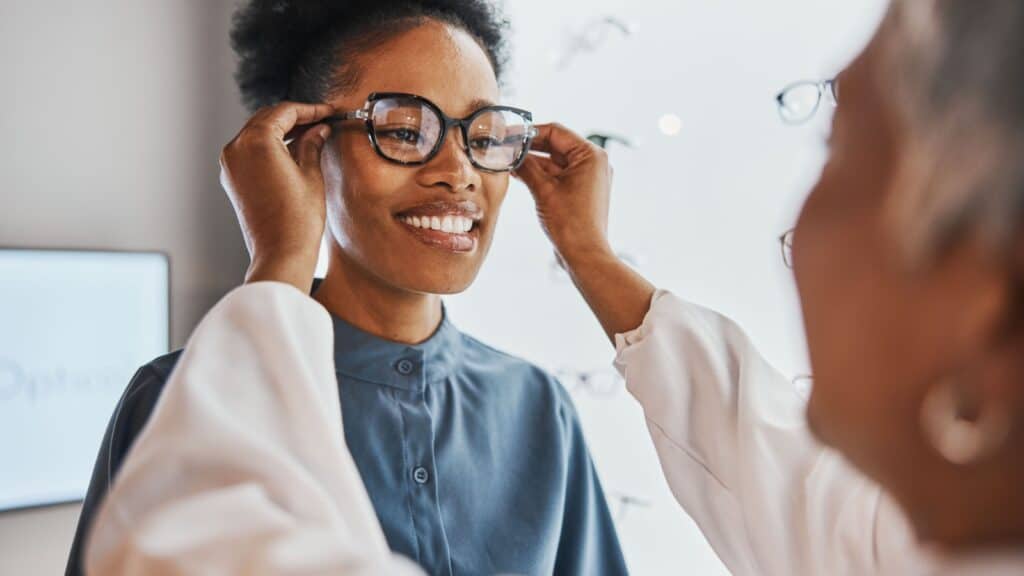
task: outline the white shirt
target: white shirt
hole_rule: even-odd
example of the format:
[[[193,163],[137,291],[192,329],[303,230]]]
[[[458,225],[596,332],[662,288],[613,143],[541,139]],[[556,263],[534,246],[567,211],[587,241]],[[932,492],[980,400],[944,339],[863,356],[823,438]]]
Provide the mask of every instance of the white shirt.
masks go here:
[[[284,574],[418,574],[418,568],[389,552],[359,475],[344,443],[333,363],[333,335],[329,314],[308,296],[283,283],[256,283],[234,290],[209,313],[195,331],[146,428],[134,444],[96,520],[86,551],[87,574]],[[760,356],[739,328],[722,316],[659,291],[641,328],[617,337],[617,365],[644,411],[666,478],[680,505],[692,516],[729,569],[736,575],[1024,574],[1024,555],[1015,553],[946,561],[918,546],[903,515],[880,489],[834,454],[814,443],[805,426],[802,398]]]

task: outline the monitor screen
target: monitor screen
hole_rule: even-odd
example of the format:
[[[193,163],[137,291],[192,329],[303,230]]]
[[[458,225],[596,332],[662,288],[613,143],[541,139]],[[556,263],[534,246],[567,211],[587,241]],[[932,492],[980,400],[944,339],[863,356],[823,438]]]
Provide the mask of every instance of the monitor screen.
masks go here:
[[[137,368],[169,350],[169,264],[164,254],[7,249],[0,249],[0,511],[79,500],[84,497],[105,429],[121,395]]]

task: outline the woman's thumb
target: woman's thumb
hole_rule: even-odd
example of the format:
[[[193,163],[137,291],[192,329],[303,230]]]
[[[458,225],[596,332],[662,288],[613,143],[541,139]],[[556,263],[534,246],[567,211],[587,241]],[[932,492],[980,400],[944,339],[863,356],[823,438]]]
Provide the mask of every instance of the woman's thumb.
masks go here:
[[[520,166],[516,170],[514,175],[524,183],[532,194],[536,197],[538,193],[542,193],[544,187],[551,178],[551,175],[546,171],[542,165],[542,159],[532,155],[528,155]]]
[[[298,163],[303,170],[309,172],[315,172],[319,175],[320,169],[320,159],[322,150],[331,131],[329,126],[325,124],[308,129],[302,136],[299,144]]]

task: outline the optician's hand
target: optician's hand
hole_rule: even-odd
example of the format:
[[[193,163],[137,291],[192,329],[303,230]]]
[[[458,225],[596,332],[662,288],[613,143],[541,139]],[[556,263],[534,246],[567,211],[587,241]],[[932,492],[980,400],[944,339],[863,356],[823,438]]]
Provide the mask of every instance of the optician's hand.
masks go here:
[[[224,147],[220,158],[221,182],[235,209],[251,259],[245,282],[271,280],[289,283],[306,293],[310,287],[325,226],[326,202],[320,162],[321,152],[330,132],[328,125],[317,123],[334,113],[330,105],[285,102],[260,110],[250,119],[235,138]]]
[[[606,151],[557,123],[538,126],[538,132],[531,149],[548,155],[529,154],[515,175],[529,187],[535,199],[540,222],[564,264],[588,254],[613,253],[607,241],[607,230],[612,171]]]
[[[515,175],[525,183],[534,197],[540,222],[571,277],[611,339],[617,334],[633,330],[641,324],[651,303],[654,287],[635,271],[619,259],[611,248],[607,237],[608,217],[613,169],[604,150],[560,125],[540,125],[532,149],[548,155],[530,154]]]

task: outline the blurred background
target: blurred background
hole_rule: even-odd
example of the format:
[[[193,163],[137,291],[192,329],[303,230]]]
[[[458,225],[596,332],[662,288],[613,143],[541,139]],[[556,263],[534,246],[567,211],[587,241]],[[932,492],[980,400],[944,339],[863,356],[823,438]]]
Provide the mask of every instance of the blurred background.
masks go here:
[[[232,80],[234,61],[226,38],[234,0],[0,0],[0,131],[0,267],[0,333],[0,573],[29,576],[62,573],[95,454],[107,421],[134,368],[166,350],[180,347],[205,310],[241,281],[248,261],[232,210],[218,183],[217,154],[246,119]],[[612,242],[620,254],[661,287],[736,318],[771,362],[794,379],[808,373],[796,294],[777,238],[790,227],[823,162],[830,109],[826,103],[811,122],[793,127],[780,120],[774,96],[793,81],[831,79],[863,45],[882,16],[885,0],[675,0],[516,0],[505,5],[513,26],[513,68],[507,79],[505,102],[532,110],[539,121],[559,121],[606,145],[616,170],[611,225]],[[725,574],[695,526],[674,503],[658,467],[641,412],[611,370],[612,349],[553,257],[535,218],[528,193],[514,182],[489,261],[469,292],[447,300],[452,318],[461,329],[556,372],[574,396],[634,574]],[[121,309],[120,318],[104,322],[63,301],[69,292],[91,290]],[[12,368],[13,350],[31,358],[31,367]]]

